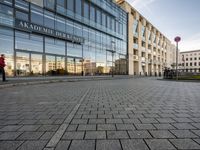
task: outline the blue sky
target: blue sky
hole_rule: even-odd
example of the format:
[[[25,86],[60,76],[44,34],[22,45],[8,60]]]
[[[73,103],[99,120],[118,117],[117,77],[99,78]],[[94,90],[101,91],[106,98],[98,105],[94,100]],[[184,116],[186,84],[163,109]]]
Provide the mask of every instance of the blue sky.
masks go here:
[[[159,30],[166,36],[174,43],[174,37],[178,35],[181,36],[182,39],[179,45],[179,47],[181,51],[186,51],[191,50],[200,49],[200,0],[126,0],[137,10]]]

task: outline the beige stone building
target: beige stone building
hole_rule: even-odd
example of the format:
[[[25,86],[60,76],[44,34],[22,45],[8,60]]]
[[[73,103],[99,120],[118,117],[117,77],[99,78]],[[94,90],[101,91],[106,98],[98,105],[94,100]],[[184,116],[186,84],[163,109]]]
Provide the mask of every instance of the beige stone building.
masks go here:
[[[127,2],[124,0],[117,0],[116,3],[128,12],[128,47],[129,61],[128,65],[129,69],[129,75],[155,75],[162,74],[164,67],[171,67],[171,64],[174,63],[174,47],[168,39],[145,18]]]
[[[187,72],[200,72],[200,50],[191,50],[193,51],[180,52],[179,62],[180,66],[180,67],[178,68],[183,69]]]

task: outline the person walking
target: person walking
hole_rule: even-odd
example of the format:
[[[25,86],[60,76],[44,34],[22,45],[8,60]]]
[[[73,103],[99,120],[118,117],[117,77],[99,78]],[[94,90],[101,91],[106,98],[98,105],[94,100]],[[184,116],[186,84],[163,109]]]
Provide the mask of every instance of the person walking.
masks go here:
[[[5,63],[5,55],[3,54],[1,54],[0,61],[0,71],[2,74],[2,81],[5,82],[6,80],[4,67],[6,66]]]

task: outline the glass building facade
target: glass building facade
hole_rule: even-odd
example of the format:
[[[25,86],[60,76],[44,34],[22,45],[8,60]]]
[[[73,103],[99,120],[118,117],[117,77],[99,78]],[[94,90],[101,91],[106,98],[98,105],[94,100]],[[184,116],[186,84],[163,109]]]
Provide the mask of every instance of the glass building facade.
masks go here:
[[[128,74],[127,65],[127,13],[110,0],[0,0],[0,53],[6,55],[6,75],[11,76],[49,75],[102,75],[110,74],[113,72],[116,74]]]

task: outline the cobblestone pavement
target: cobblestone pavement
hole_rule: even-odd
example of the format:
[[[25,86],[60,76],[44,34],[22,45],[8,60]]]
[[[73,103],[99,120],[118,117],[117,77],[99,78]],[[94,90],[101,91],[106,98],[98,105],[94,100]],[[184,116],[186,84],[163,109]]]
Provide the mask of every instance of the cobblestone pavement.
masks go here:
[[[130,79],[75,82],[56,83],[40,85],[22,86],[10,88],[0,89],[0,149],[3,150],[64,150],[138,150],[159,149],[163,150],[170,149],[200,149],[200,83],[159,81],[154,78],[138,78],[136,79]]]

